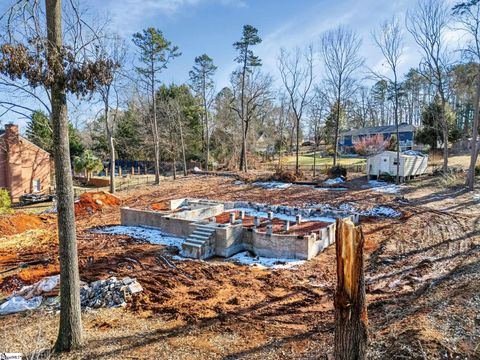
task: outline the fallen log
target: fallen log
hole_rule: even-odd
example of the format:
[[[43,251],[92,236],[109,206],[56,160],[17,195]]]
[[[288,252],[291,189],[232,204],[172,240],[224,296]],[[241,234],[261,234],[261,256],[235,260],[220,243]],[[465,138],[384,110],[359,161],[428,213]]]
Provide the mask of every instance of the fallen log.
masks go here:
[[[34,260],[29,262],[25,262],[13,267],[0,271],[0,274],[3,275],[7,273],[26,268],[31,266],[40,265],[47,265],[53,262],[49,259],[40,259],[38,260]]]
[[[337,286],[334,300],[335,310],[335,342],[334,347],[336,360],[362,360],[366,358],[368,339],[368,321],[365,294],[364,269],[363,257],[364,237],[361,227],[356,227],[351,220],[336,219],[336,249],[337,271]]]

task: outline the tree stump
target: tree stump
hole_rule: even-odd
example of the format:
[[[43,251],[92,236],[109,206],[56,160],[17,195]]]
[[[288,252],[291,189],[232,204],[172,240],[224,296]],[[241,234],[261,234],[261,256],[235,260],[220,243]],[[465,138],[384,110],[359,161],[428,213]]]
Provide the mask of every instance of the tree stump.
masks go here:
[[[368,321],[365,295],[364,272],[363,256],[364,238],[361,227],[356,227],[351,220],[336,219],[336,248],[337,270],[337,286],[334,300],[335,310],[335,342],[334,347],[336,360],[359,360],[366,359],[368,336]]]

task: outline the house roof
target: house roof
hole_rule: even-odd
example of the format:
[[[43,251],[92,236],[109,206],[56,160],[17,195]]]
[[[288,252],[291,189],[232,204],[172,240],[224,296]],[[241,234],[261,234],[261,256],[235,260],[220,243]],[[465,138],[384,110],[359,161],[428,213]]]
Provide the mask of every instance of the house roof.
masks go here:
[[[37,148],[41,151],[47,153],[49,152],[45,150],[39,146],[35,144],[23,136],[21,135],[18,136],[21,138],[22,142],[23,141],[30,144],[32,146]],[[6,133],[5,130],[0,130],[0,139]]]
[[[390,125],[388,126],[367,127],[358,129],[354,129],[344,132],[339,135],[344,136],[350,136],[369,135],[373,135],[381,133],[392,133],[396,132],[396,125]],[[408,124],[402,123],[404,124],[399,124],[399,132],[410,132],[415,130],[415,126]]]
[[[402,157],[428,157],[428,155],[417,151],[404,151],[406,152],[401,152],[400,155]],[[396,151],[385,150],[377,154],[370,156],[372,157],[389,155],[390,156],[395,156],[397,155]]]

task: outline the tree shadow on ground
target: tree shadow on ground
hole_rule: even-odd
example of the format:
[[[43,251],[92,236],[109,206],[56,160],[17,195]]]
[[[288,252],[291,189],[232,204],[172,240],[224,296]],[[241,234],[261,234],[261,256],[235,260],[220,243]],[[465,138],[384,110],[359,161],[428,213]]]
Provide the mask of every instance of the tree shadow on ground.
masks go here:
[[[211,318],[203,319],[196,323],[183,326],[175,327],[171,329],[158,329],[145,333],[114,337],[107,339],[89,341],[84,347],[94,351],[94,349],[100,346],[116,346],[116,348],[111,350],[84,355],[83,359],[108,359],[117,357],[125,351],[131,351],[135,349],[141,348],[157,342],[187,334],[191,331],[198,330],[220,324],[235,323],[233,322],[244,321],[242,318],[246,316],[255,317],[254,313],[265,309],[269,309],[303,292],[301,291],[295,291],[281,297],[271,298],[240,310],[223,313]],[[282,304],[281,310],[277,310],[278,315],[284,315],[285,309],[284,305]],[[295,307],[297,302],[285,304],[287,306]],[[302,334],[292,336],[292,339],[302,336]],[[308,336],[311,332],[306,332],[303,336]],[[330,309],[324,312],[332,312]],[[269,317],[274,316],[270,312]]]

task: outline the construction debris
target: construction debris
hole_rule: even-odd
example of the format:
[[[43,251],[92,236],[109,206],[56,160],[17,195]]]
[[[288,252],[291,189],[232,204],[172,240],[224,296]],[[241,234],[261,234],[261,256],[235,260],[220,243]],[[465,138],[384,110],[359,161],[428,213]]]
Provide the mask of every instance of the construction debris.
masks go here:
[[[134,279],[126,277],[118,281],[116,277],[111,277],[105,280],[98,280],[89,284],[81,281],[80,296],[82,308],[91,308],[96,309],[102,307],[124,307],[132,295],[143,291],[142,286]],[[54,275],[56,276],[46,277],[32,285],[24,287],[19,291],[7,298],[5,302],[0,305],[0,315],[5,315],[39,308],[43,303],[55,309],[60,309],[59,294],[60,275]]]
[[[84,308],[91,308],[96,309],[102,307],[124,307],[132,294],[135,294],[143,291],[142,286],[134,279],[127,277],[119,281],[115,276],[108,279],[95,281],[90,284],[84,283],[80,289],[81,306]]]
[[[32,285],[24,287],[19,291],[7,298],[5,302],[0,305],[0,315],[5,315],[28,310],[33,310],[37,308],[41,305],[44,298],[43,295],[52,291],[59,285],[59,275],[47,277]]]

